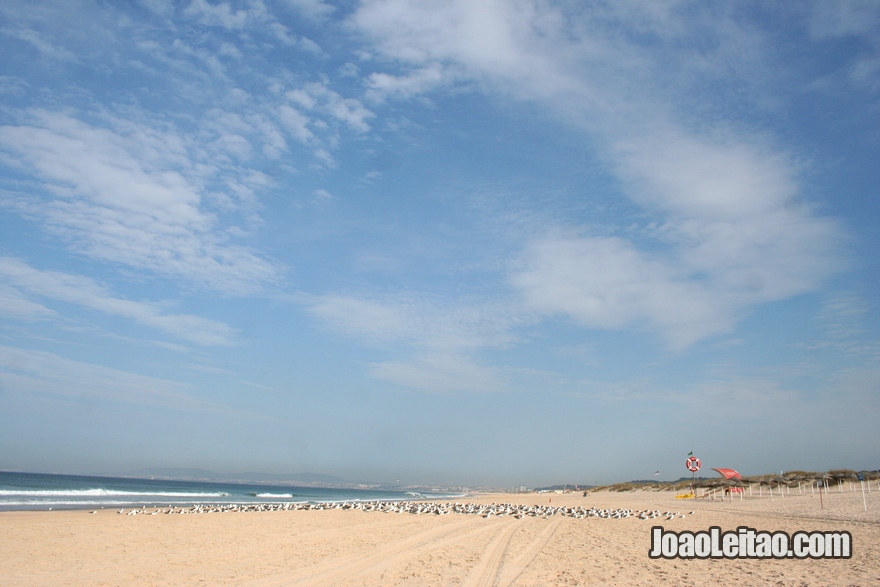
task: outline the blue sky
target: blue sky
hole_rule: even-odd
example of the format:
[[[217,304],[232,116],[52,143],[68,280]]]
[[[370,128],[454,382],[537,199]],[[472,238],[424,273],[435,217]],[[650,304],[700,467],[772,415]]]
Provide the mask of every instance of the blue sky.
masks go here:
[[[747,475],[794,469],[878,468],[880,400],[880,230],[880,7],[874,2],[627,2],[291,0],[97,2],[62,0],[0,4],[0,399],[0,469],[116,474],[144,467],[199,467],[217,471],[316,472],[357,480],[511,486],[681,476],[690,450],[708,467],[732,467]]]

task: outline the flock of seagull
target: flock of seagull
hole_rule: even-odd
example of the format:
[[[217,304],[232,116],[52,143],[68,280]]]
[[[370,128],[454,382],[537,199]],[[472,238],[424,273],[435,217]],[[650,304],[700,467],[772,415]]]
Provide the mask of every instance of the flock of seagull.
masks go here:
[[[642,520],[650,520],[662,518],[668,521],[686,516],[680,512],[650,510],[612,509],[555,506],[525,505],[505,503],[479,504],[470,503],[377,501],[366,502],[345,502],[254,504],[194,505],[188,508],[180,507],[154,508],[150,512],[147,508],[119,509],[116,514],[134,515],[187,514],[239,512],[262,512],[292,510],[359,510],[367,512],[406,513],[417,515],[439,515],[456,514],[479,515],[486,519],[495,516],[511,516],[517,519],[528,517],[548,518],[556,515],[580,519],[590,518],[617,519],[634,518]]]

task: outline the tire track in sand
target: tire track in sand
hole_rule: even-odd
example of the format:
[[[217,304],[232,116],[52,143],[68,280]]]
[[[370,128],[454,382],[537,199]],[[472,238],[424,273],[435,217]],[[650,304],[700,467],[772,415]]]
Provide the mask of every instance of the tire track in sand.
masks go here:
[[[522,521],[510,521],[489,545],[485,551],[479,563],[472,570],[464,582],[463,587],[488,587],[494,585],[498,575],[504,555],[509,547],[514,532],[522,525]]]
[[[538,537],[515,559],[511,561],[509,565],[505,565],[504,571],[499,576],[495,587],[507,587],[517,580],[522,573],[534,559],[540,553],[553,537],[558,526],[562,523],[562,519],[556,519],[551,521]]]
[[[267,578],[249,583],[250,587],[291,587],[299,585],[319,586],[346,583],[360,576],[381,570],[386,567],[395,565],[414,557],[427,547],[434,548],[462,539],[462,535],[470,535],[490,530],[490,526],[480,527],[482,519],[473,519],[460,522],[447,524],[404,538],[364,556],[360,554],[321,562],[311,567],[296,570],[291,573],[285,573],[283,577]]]

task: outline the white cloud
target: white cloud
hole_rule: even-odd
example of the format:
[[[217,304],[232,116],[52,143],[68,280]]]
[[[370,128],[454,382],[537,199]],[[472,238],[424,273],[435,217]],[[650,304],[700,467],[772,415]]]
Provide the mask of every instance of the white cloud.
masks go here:
[[[7,35],[29,43],[39,51],[44,56],[48,58],[64,62],[74,63],[78,62],[76,55],[69,50],[61,47],[57,47],[33,30],[27,29],[20,29],[4,28],[0,30],[0,34]]]
[[[140,3],[153,12],[158,15],[166,16],[172,13],[174,8],[171,0],[140,0]]]
[[[599,160],[610,165],[624,191],[656,228],[651,235],[600,234],[586,226],[562,227],[534,236],[525,244],[520,262],[513,267],[510,280],[533,309],[550,314],[565,314],[592,328],[644,327],[657,332],[678,349],[731,328],[754,305],[815,290],[838,266],[839,229],[833,221],[821,218],[801,198],[800,169],[791,156],[766,137],[722,120],[692,120],[688,112],[689,97],[680,90],[701,85],[699,77],[680,73],[697,64],[702,75],[718,75],[734,55],[744,68],[733,76],[741,85],[765,80],[761,52],[750,48],[764,48],[762,36],[725,13],[686,16],[677,4],[620,3],[593,10],[528,1],[492,1],[428,3],[399,0],[364,1],[351,22],[373,38],[377,49],[412,74],[374,73],[369,79],[378,95],[412,96],[442,84],[475,82],[491,96],[527,100],[542,105],[568,126],[583,129]],[[708,53],[698,34],[718,41]],[[650,43],[631,33],[641,25]],[[717,98],[702,92],[699,100]]]
[[[521,261],[510,277],[530,305],[541,312],[565,314],[588,326],[598,328],[645,327],[662,335],[676,348],[684,348],[704,338],[731,330],[749,308],[761,303],[780,300],[814,290],[839,267],[837,243],[842,236],[835,222],[815,216],[806,205],[797,205],[796,167],[774,155],[742,143],[723,145],[690,139],[680,142],[670,136],[662,148],[645,137],[635,142],[639,146],[619,156],[619,175],[627,181],[630,195],[661,222],[654,230],[633,240],[599,235],[553,234],[535,238],[526,245]]]
[[[16,77],[6,76],[0,75],[0,95],[5,94],[12,96],[18,96],[23,95],[27,86],[24,80]]]
[[[341,128],[347,128],[357,133],[364,133],[370,130],[369,120],[375,117],[374,113],[368,109],[358,100],[351,98],[345,98],[337,92],[329,88],[326,81],[309,83],[283,93],[285,102],[277,106],[277,117],[283,129],[300,143],[312,147],[317,167],[334,169],[338,164],[330,150],[338,146]]]
[[[334,168],[338,166],[337,161],[329,151],[323,148],[317,148],[314,153],[315,158],[323,167],[330,168]]]
[[[750,144],[735,135],[717,140],[693,136],[674,128],[642,132],[629,139],[615,142],[612,147],[619,175],[631,183],[633,195],[650,205],[661,207],[668,213],[712,220],[721,219],[735,222],[769,212],[792,200],[797,195],[797,186],[793,177],[797,171],[796,167],[781,154],[762,144]],[[634,129],[626,129],[630,135]]]
[[[44,306],[29,299],[19,290],[6,284],[0,283],[0,315],[19,320],[30,321],[45,319],[56,316],[56,312]]]
[[[692,282],[667,261],[641,253],[625,240],[616,238],[576,237],[555,237],[531,242],[526,248],[521,269],[513,274],[511,281],[522,293],[529,306],[542,313],[567,315],[591,328],[616,329],[635,325],[662,332],[676,348],[685,347],[705,336],[729,329],[734,319],[719,304],[712,290],[696,281]]]
[[[10,347],[0,345],[0,387],[9,393],[38,394],[67,397],[79,399],[86,398],[137,405],[158,406],[177,410],[210,411],[225,411],[224,407],[193,396],[189,387],[180,383],[72,360],[51,353]]]
[[[185,140],[173,133],[125,121],[115,121],[116,128],[99,128],[65,115],[39,112],[29,125],[0,127],[0,149],[7,163],[29,170],[41,180],[43,197],[25,196],[4,201],[29,216],[42,219],[48,227],[69,242],[78,251],[93,258],[143,269],[232,293],[254,292],[277,279],[279,268],[244,247],[230,243],[203,195],[212,193],[205,186],[219,170],[213,165],[194,159]]]
[[[590,326],[606,329],[641,323],[661,333],[678,349],[703,338],[729,330],[751,305],[788,298],[817,288],[836,268],[836,244],[841,235],[835,222],[815,216],[808,207],[797,204],[796,167],[779,155],[742,142],[726,144],[667,136],[664,142],[643,136],[617,151],[619,175],[627,181],[630,194],[663,222],[653,235],[652,254],[639,242],[599,236],[549,236],[537,239],[526,247],[523,265],[511,278],[537,310],[567,314]]]
[[[284,0],[287,4],[296,8],[299,12],[307,17],[318,20],[325,18],[331,14],[336,10],[335,6],[327,3],[322,0]]]
[[[382,298],[332,295],[306,297],[303,301],[311,314],[329,329],[374,347],[394,352],[403,348],[418,351],[407,359],[372,363],[368,369],[367,375],[405,387],[426,391],[497,391],[507,387],[505,376],[497,369],[481,364],[472,355],[483,349],[505,348],[517,341],[513,329],[524,320],[503,302],[450,305],[415,295],[402,295]]]
[[[303,143],[307,143],[315,137],[314,133],[308,128],[310,122],[309,118],[296,109],[288,105],[284,104],[279,107],[279,118],[282,123],[288,132],[292,134],[297,140]]]
[[[181,339],[202,345],[230,345],[233,331],[229,326],[212,320],[184,314],[167,314],[159,304],[132,301],[113,296],[106,288],[85,277],[62,272],[38,270],[15,258],[0,257],[0,280],[6,281],[8,285],[0,290],[0,297],[5,290],[19,293],[12,298],[20,300],[12,308],[18,308],[17,317],[47,317],[51,311],[25,299],[21,292],[57,301],[75,304],[94,311],[130,319],[142,325],[156,329]]]
[[[870,365],[875,366],[880,363],[880,341],[872,338],[866,325],[870,323],[870,304],[858,294],[848,291],[836,291],[827,296],[816,318],[816,322],[824,335],[818,340],[802,346],[809,351],[821,349],[832,349],[844,353],[852,358],[862,358]]]
[[[392,361],[370,364],[367,375],[405,388],[437,393],[470,392],[480,393],[502,391],[505,386],[504,378],[496,369],[475,363],[471,358],[465,355],[434,353],[419,356],[410,361]]]
[[[354,337],[375,342],[391,341],[410,337],[411,328],[407,323],[409,319],[403,309],[397,305],[383,304],[372,301],[349,296],[337,295],[328,295],[308,300],[308,305],[310,313],[332,329]]]
[[[339,67],[337,71],[340,76],[346,78],[357,78],[359,74],[359,70],[358,66],[353,63],[349,62],[342,65],[344,66]]]
[[[317,110],[332,117],[359,132],[366,132],[370,127],[366,121],[376,115],[355,99],[342,97],[339,93],[332,90],[324,83],[314,82],[286,93],[287,98],[305,110]]]
[[[820,0],[809,5],[811,11],[810,30],[815,39],[822,41],[845,39],[858,42],[853,44],[857,49],[850,54],[841,69],[826,75],[825,79],[814,87],[825,87],[830,91],[841,92],[841,86],[869,92],[877,92],[880,88],[879,76],[880,66],[880,10],[877,3],[870,0],[842,0],[838,1]]]
[[[402,294],[385,298],[360,297],[336,294],[313,296],[304,300],[310,313],[331,329],[351,337],[382,346],[402,342],[432,351],[461,352],[467,349],[502,348],[517,340],[512,330],[523,318],[517,318],[509,305],[502,301],[453,305],[422,296]]]
[[[421,68],[407,75],[397,76],[381,72],[372,73],[366,80],[368,90],[366,95],[369,100],[380,102],[390,98],[408,99],[434,89],[438,86],[449,83],[451,76],[438,64],[433,64],[427,67]]]
[[[208,26],[219,26],[229,29],[243,29],[255,15],[265,14],[265,8],[261,2],[254,2],[252,10],[234,10],[228,2],[212,4],[204,0],[192,0],[190,4],[183,12],[186,16],[197,19],[201,23]]]
[[[566,56],[571,47],[563,30],[563,17],[547,4],[524,1],[502,2],[494,0],[472,1],[459,0],[441,3],[412,2],[405,0],[375,0],[364,2],[351,18],[352,24],[372,37],[381,52],[402,62],[428,68],[421,76],[423,85],[439,71],[452,81],[465,75],[478,81],[493,78],[495,82],[503,81],[529,85],[528,92],[546,93],[565,91],[570,81],[559,74],[561,62],[571,61]]]
[[[371,170],[366,172],[360,180],[360,183],[367,184],[373,184],[382,178],[384,174],[380,171],[376,170]]]
[[[273,32],[276,38],[281,41],[284,45],[293,46],[297,44],[297,40],[295,36],[291,35],[289,29],[280,23],[274,22],[269,25],[269,27]]]
[[[872,0],[818,0],[810,3],[811,12],[810,25],[812,34],[819,39],[866,35],[876,31],[880,25],[880,11],[876,2]]]
[[[313,201],[320,204],[332,202],[335,198],[331,193],[324,189],[319,189],[312,192],[312,197]]]
[[[240,160],[245,161],[251,158],[253,152],[251,143],[245,137],[235,134],[224,134],[213,142],[212,147],[217,150]]]

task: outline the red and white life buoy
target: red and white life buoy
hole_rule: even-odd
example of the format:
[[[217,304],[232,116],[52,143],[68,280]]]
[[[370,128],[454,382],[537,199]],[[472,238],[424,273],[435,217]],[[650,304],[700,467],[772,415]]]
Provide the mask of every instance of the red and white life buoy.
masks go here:
[[[700,470],[701,464],[699,458],[695,457],[696,456],[692,456],[686,460],[686,465],[687,469],[692,472],[696,472]]]

